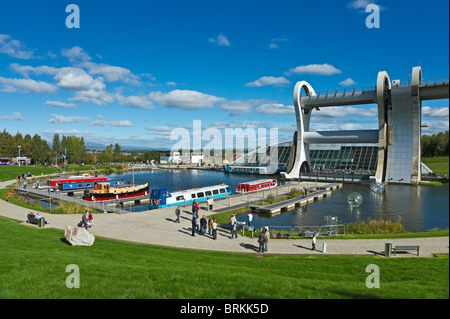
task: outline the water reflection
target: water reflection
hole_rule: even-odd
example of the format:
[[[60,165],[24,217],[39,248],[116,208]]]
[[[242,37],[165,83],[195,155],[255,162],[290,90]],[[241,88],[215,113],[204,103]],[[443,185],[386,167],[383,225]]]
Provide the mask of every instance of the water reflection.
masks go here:
[[[352,184],[345,184],[342,188],[333,191],[331,196],[327,197],[273,217],[259,214],[254,223],[257,228],[267,225],[283,226],[324,225],[324,216],[336,216],[341,223],[347,223],[377,219],[396,221],[400,217],[407,231],[426,231],[434,228],[445,229],[449,227],[449,185],[439,186],[386,185],[384,193],[374,193],[369,186]],[[361,194],[364,200],[360,207],[354,207],[348,205],[347,197],[352,192],[357,192]],[[245,220],[245,216],[240,216],[239,221]]]

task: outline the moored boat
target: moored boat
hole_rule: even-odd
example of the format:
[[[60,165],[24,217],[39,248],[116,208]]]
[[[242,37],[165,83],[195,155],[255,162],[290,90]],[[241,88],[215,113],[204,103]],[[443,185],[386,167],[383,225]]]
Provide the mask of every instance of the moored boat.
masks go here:
[[[107,181],[107,178],[103,176],[92,176],[88,174],[84,174],[79,176],[75,175],[70,176],[51,179],[47,179],[47,186],[56,187],[61,184],[74,183],[82,183]]]
[[[179,205],[191,203],[195,200],[197,202],[205,201],[211,197],[214,199],[228,196],[232,195],[229,186],[224,184],[215,185],[199,188],[194,188],[186,190],[181,190],[172,192],[165,188],[153,189],[150,196],[150,209],[160,208]]]
[[[103,201],[120,199],[136,197],[149,195],[149,182],[142,185],[119,185],[111,186],[111,184],[107,182],[103,182],[101,183],[97,183],[97,188],[93,190],[85,190],[83,197],[84,200],[93,201]]]
[[[247,182],[241,183],[238,186],[236,193],[244,193],[255,192],[257,191],[270,189],[276,187],[277,187],[278,183],[276,179],[262,179],[258,180],[255,180]]]
[[[88,189],[92,188],[96,189],[97,185],[97,181],[91,182],[93,181],[82,181],[84,182],[66,183],[61,183],[57,186],[60,191],[65,190],[77,190]],[[120,185],[124,185],[126,181],[122,180],[108,180],[106,181],[102,181],[102,183],[108,183],[112,186]]]

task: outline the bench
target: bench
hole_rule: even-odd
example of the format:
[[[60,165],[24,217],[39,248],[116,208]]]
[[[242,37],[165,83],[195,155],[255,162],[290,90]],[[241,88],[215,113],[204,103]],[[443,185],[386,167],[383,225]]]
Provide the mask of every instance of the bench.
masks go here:
[[[38,225],[39,227],[39,219],[35,218],[35,215],[29,214],[27,216],[27,223],[32,224]],[[45,219],[46,218],[42,217],[41,218],[43,221],[42,228],[46,224]]]
[[[393,249],[394,255],[396,255],[397,251],[410,251],[414,250],[417,251],[417,256],[419,256],[419,246],[395,246]]]

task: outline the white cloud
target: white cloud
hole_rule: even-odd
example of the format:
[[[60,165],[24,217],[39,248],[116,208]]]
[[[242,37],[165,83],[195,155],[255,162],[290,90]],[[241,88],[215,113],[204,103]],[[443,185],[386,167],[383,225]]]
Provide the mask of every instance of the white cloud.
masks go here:
[[[24,43],[18,40],[12,39],[11,36],[4,34],[0,34],[0,53],[6,54],[12,57],[22,59],[30,59],[34,57],[34,51],[26,48]]]
[[[221,102],[226,100],[224,98],[216,97],[212,95],[206,94],[200,92],[188,90],[174,90],[168,93],[156,92],[152,92],[148,95],[150,99],[156,102],[160,105],[166,107],[180,108],[181,109],[190,110],[204,108],[212,108],[216,103]]]
[[[116,66],[112,66],[107,64],[102,64],[90,62],[85,62],[79,65],[79,66],[87,69],[90,75],[99,75],[103,77],[107,82],[112,82],[121,81],[125,83],[139,84],[139,76],[135,75],[129,70],[125,68]]]
[[[96,120],[92,122],[89,122],[91,121],[85,123],[86,125],[93,126],[103,126],[122,127],[132,127],[133,125],[133,123],[131,121],[127,120]]]
[[[54,75],[58,72],[58,68],[46,66],[46,65],[35,67],[17,64],[18,63],[11,63],[10,66],[11,69],[16,72],[27,78],[30,76],[30,73],[34,73],[39,75],[43,74]]]
[[[269,49],[278,49],[280,45],[280,43],[286,42],[290,42],[289,41],[286,37],[278,37],[280,38],[275,38],[271,39],[271,40],[269,44]]]
[[[298,66],[294,68],[291,68],[289,71],[285,72],[285,75],[290,75],[295,74],[299,75],[303,74],[322,75],[330,75],[342,73],[342,71],[336,68],[332,65],[324,63],[325,64],[313,64]]]
[[[250,100],[246,101],[236,100],[234,101],[226,101],[222,102],[220,108],[219,106],[219,110],[225,111],[231,113],[229,114],[234,115],[246,113],[250,113],[252,112],[252,108],[253,106],[259,104],[258,100]]]
[[[435,107],[423,106],[422,109],[422,115],[428,117],[449,117],[449,108],[447,107]]]
[[[101,126],[124,127],[132,127],[133,123],[128,120],[104,120],[102,116],[97,116],[97,120],[92,121],[88,118],[79,116],[68,116],[68,117],[61,115],[51,114],[52,119],[49,119],[48,123],[55,124],[71,124],[81,122],[88,126]]]
[[[230,42],[229,41],[225,35],[221,34],[215,38],[209,38],[208,41],[212,43],[214,43],[220,46],[231,46]]]
[[[49,100],[44,103],[45,105],[49,105],[57,107],[70,108],[75,108],[77,107],[76,104],[71,103],[67,103],[59,101],[51,101]]]
[[[69,124],[76,123],[82,121],[89,121],[89,119],[84,117],[76,116],[71,116],[67,117],[62,115],[52,114],[51,115],[52,119],[49,119],[48,123],[57,124]]]
[[[347,78],[346,80],[339,82],[339,85],[343,86],[347,86],[356,85],[357,83],[350,78]]]
[[[68,58],[70,62],[85,62],[91,60],[91,58],[87,52],[82,48],[78,46],[75,46],[70,49],[63,49],[61,53],[61,55],[62,55]]]
[[[354,9],[361,13],[364,12],[365,12],[366,7],[371,4],[375,4],[375,1],[371,0],[356,0],[352,1],[347,4],[347,8],[352,9]],[[384,10],[384,7],[377,4],[376,4],[379,8],[380,10]]]
[[[89,90],[85,90],[77,91],[77,92],[75,97],[69,99],[69,100],[74,101],[76,101],[86,103],[92,103],[98,105],[105,105],[114,101],[113,97],[109,93],[104,90],[92,89],[87,89]]]
[[[29,93],[46,94],[54,93],[57,89],[57,87],[48,83],[41,81],[37,81],[30,79],[16,79],[0,77],[0,91],[7,92]]]
[[[76,96],[69,100],[81,102],[92,103],[99,105],[104,105],[108,103],[112,103],[114,100],[110,94],[105,91],[105,85],[103,81],[103,77],[98,77],[94,78],[81,68],[77,67],[66,67],[58,68],[46,66],[40,66],[36,67],[28,66],[23,66],[16,64],[11,64],[10,67],[17,72],[21,73],[23,75],[28,77],[30,73],[34,73],[40,75],[44,74],[53,75],[57,86],[70,91],[77,91]]]
[[[269,103],[267,104],[263,104],[259,106],[256,110],[258,113],[271,115],[286,114],[294,114],[295,112],[294,107],[292,106],[286,106],[282,104],[273,103]]]
[[[137,108],[148,109],[152,109],[154,106],[152,101],[147,95],[133,96],[124,96],[116,93],[114,97],[119,104],[131,107]]]
[[[106,87],[99,77],[95,79],[84,71],[83,69],[71,67],[64,67],[56,70],[57,72],[54,78],[56,81],[58,86],[68,90],[74,91],[87,90],[102,90]]]
[[[22,121],[23,119],[23,118],[20,112],[13,112],[13,115],[11,116],[0,116],[0,121],[8,120],[9,121]]]
[[[248,87],[254,87],[271,86],[269,85],[278,86],[285,86],[290,84],[291,82],[284,77],[283,77],[264,76],[252,82],[246,83],[245,86]]]

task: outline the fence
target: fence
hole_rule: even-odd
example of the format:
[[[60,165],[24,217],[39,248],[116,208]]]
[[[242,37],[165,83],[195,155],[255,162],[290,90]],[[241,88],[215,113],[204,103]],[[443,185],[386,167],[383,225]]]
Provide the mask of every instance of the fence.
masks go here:
[[[281,238],[292,239],[313,237],[313,234],[315,234],[319,237],[324,237],[345,236],[345,225],[340,224],[338,225],[309,226],[268,226],[271,237],[276,238]]]

